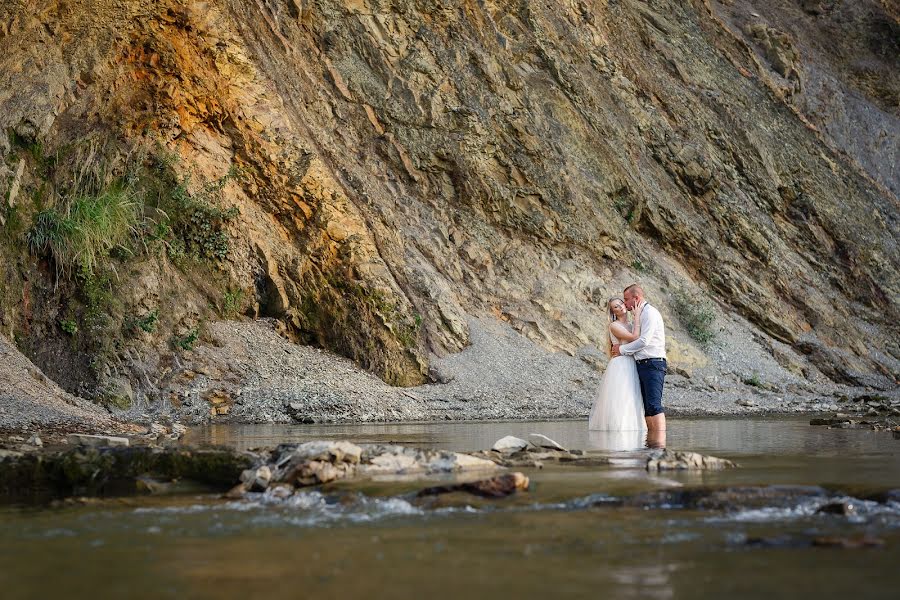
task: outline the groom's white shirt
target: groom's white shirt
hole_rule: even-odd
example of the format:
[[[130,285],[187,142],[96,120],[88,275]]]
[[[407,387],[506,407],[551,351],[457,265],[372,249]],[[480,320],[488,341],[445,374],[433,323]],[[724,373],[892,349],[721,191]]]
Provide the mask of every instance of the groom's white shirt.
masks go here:
[[[636,360],[651,358],[666,358],[665,345],[665,335],[662,317],[658,310],[644,301],[641,317],[641,335],[637,340],[620,346],[619,350],[622,355],[633,355]]]

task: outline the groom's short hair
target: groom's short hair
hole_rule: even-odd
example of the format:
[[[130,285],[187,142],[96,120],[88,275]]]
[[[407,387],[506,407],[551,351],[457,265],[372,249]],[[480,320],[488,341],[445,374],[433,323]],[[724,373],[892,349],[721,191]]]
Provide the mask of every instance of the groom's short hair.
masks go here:
[[[636,293],[642,296],[644,295],[644,292],[640,285],[635,283],[628,286],[623,290],[623,294],[629,292]]]

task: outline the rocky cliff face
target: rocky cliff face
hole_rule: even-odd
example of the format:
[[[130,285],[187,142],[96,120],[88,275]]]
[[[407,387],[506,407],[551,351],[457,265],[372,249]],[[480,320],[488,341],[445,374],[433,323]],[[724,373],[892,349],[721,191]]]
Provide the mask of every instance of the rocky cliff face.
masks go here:
[[[429,379],[429,363],[468,344],[467,316],[494,316],[550,350],[572,352],[605,339],[604,298],[640,280],[669,319],[672,359],[683,366],[703,365],[717,352],[691,338],[690,306],[708,296],[714,312],[749,321],[753,335],[744,340],[774,355],[785,368],[854,385],[895,386],[900,371],[897,174],[897,6],[890,2],[604,0],[562,1],[313,0],[115,1],[1,0],[0,13],[0,176],[3,264],[1,329],[65,388],[112,397],[159,393],[179,365],[179,354],[203,337],[203,320],[244,315],[275,318],[284,336],[338,351],[393,384],[412,385]],[[89,263],[73,241],[79,207],[121,193],[129,222]]]

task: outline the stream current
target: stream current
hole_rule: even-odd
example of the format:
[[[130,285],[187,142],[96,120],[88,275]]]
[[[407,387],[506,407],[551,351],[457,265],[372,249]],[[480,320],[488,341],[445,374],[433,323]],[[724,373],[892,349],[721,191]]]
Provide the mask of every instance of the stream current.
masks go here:
[[[523,597],[686,598],[848,598],[894,598],[900,586],[900,445],[889,433],[810,427],[806,418],[774,417],[729,419],[671,418],[665,446],[728,458],[739,464],[737,469],[713,472],[649,474],[643,467],[648,452],[640,435],[587,432],[584,421],[384,424],[380,425],[272,425],[216,426],[191,430],[183,443],[228,445],[249,448],[324,439],[401,444],[469,452],[490,447],[501,436],[541,433],[568,447],[595,451],[610,459],[610,465],[521,469],[531,480],[530,490],[497,501],[453,493],[427,504],[415,500],[413,492],[448,477],[386,479],[336,484],[298,494],[286,501],[261,493],[236,502],[193,488],[166,495],[69,502],[52,507],[0,507],[0,594],[4,598],[74,597],[79,598],[436,598],[516,596]],[[713,503],[696,490],[728,490]],[[822,507],[849,505],[851,510],[823,514]]]

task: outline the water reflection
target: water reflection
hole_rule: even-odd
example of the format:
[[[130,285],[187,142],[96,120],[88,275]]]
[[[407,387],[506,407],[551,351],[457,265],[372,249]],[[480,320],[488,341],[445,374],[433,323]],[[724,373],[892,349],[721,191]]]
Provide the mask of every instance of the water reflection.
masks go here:
[[[593,431],[589,431],[588,445],[588,449],[596,450],[620,452],[621,451],[632,451],[644,448],[647,437],[647,431]]]
[[[651,598],[661,600],[669,600],[675,596],[670,577],[673,567],[667,564],[622,566],[611,573],[611,578],[620,586],[617,590],[622,598]]]

